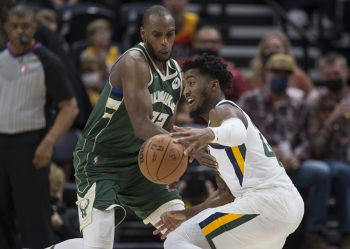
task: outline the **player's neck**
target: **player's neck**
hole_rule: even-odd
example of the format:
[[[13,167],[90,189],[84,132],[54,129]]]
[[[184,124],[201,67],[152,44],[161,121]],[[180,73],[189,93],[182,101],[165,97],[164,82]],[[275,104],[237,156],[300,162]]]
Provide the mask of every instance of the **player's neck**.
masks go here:
[[[163,75],[166,75],[167,70],[166,69],[166,62],[162,61],[164,62],[159,61],[155,59],[153,59],[157,67]]]
[[[209,101],[208,107],[207,111],[200,115],[200,116],[208,122],[209,120],[209,114],[210,110],[214,109],[219,102],[225,99],[225,97],[223,93],[220,93],[220,95],[216,96],[210,100]]]

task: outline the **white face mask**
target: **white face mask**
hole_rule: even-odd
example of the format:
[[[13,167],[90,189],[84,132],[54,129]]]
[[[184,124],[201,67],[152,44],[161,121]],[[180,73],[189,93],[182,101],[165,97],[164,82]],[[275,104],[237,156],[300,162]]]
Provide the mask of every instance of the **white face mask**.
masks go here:
[[[84,85],[86,86],[93,87],[97,87],[99,83],[99,72],[97,71],[93,71],[95,72],[84,73],[81,75],[81,79]]]

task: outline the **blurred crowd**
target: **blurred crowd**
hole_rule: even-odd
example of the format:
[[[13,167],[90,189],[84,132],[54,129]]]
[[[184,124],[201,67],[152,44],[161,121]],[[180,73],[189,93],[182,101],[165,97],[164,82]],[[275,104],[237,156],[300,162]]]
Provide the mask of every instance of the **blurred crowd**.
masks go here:
[[[225,93],[227,99],[237,102],[249,115],[265,136],[296,186],[303,195],[306,205],[306,213],[302,227],[302,238],[298,248],[309,249],[325,249],[329,248],[350,249],[350,87],[349,58],[344,54],[334,49],[331,42],[319,44],[323,49],[317,63],[318,78],[314,79],[297,63],[291,42],[287,35],[279,30],[265,34],[256,46],[257,52],[251,60],[249,73],[244,73],[230,60],[222,56],[225,44],[222,28],[214,25],[197,13],[188,11],[189,0],[137,1],[116,1],[110,0],[92,1],[70,0],[25,1],[35,12],[37,26],[34,39],[52,52],[63,65],[66,79],[74,93],[79,111],[72,127],[55,145],[53,151],[53,163],[50,169],[51,220],[55,242],[79,236],[77,215],[74,206],[74,187],[74,173],[72,165],[72,153],[76,142],[93,107],[97,102],[102,89],[108,80],[108,72],[121,54],[140,40],[138,27],[141,23],[142,10],[154,3],[159,3],[168,8],[175,18],[176,26],[176,37],[173,56],[181,66],[185,60],[195,57],[204,53],[219,56],[226,64],[233,77],[232,85]],[[212,172],[194,162],[179,183],[179,190],[183,195],[186,205],[190,206],[201,202],[216,188]],[[312,24],[312,10],[317,9],[318,1],[297,1],[278,1],[286,11],[288,18],[296,20],[298,25],[303,28]],[[203,120],[192,117],[185,99],[180,102],[177,112],[176,124],[180,126],[206,126]],[[0,44],[5,49],[9,38],[5,28],[6,12],[18,2],[10,0],[1,4]],[[337,240],[331,240],[327,235],[327,223],[332,215],[337,223]],[[326,16],[320,21],[331,27],[338,22],[331,7],[322,12]],[[346,39],[348,24],[345,17],[341,39]]]

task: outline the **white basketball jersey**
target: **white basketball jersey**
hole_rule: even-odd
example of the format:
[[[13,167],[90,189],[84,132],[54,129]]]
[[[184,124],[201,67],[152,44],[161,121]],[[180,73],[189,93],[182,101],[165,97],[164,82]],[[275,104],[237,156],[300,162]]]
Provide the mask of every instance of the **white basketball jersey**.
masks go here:
[[[253,123],[248,115],[232,101],[222,100],[216,105],[230,104],[242,110],[248,122],[246,143],[238,146],[229,147],[216,144],[209,144],[210,154],[216,158],[219,166],[218,170],[221,176],[235,197],[240,196],[248,191],[254,191],[255,189],[268,188],[278,186],[283,186],[287,187],[293,184],[284,169],[282,163],[278,160],[273,151],[262,134]]]

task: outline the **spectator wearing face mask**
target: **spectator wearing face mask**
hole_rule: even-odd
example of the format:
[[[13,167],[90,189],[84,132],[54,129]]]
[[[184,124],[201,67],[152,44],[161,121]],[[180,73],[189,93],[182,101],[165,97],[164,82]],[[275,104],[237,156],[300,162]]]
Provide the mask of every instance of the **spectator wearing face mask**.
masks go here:
[[[251,85],[256,88],[261,88],[265,86],[267,82],[266,75],[267,71],[266,64],[271,55],[275,53],[282,53],[290,55],[294,58],[292,51],[292,47],[290,42],[286,35],[281,32],[277,31],[268,34],[260,41],[257,54],[254,58],[251,63],[252,76],[250,80]],[[301,68],[298,67],[293,70],[293,72],[289,78],[287,91],[288,95],[296,99],[302,99],[310,102],[317,97],[317,92],[314,88],[313,83],[310,78]]]
[[[345,57],[335,52],[331,52],[321,57],[319,63],[319,67],[321,78],[324,82],[326,89],[312,107],[309,122],[309,131],[311,139],[311,149],[313,157],[325,160],[329,166],[333,183],[333,187],[332,191],[336,200],[336,207],[339,224],[339,228],[342,238],[340,249],[350,249],[350,96],[349,75],[348,66]]]
[[[308,145],[308,141],[306,135],[306,130],[307,110],[301,101],[291,98],[287,93],[288,83],[293,74],[293,71],[297,68],[294,60],[292,56],[282,53],[272,54],[266,63],[266,83],[264,87],[244,94],[240,100],[240,106],[249,114],[253,121],[261,131],[269,142],[276,155],[280,160],[294,184],[299,189],[301,193],[307,193],[308,198],[305,202],[310,204],[306,206],[306,235],[305,244],[310,245],[325,246],[323,247],[304,247],[307,248],[329,248],[327,243],[321,235],[327,215],[328,202],[331,182],[330,171],[327,164],[323,161],[309,160]]]
[[[101,90],[102,90],[107,79],[107,70],[106,66],[104,62],[101,58],[90,55],[86,55],[81,58],[80,68],[81,70],[81,80],[83,83],[88,94],[91,105],[95,106],[99,98]]]

